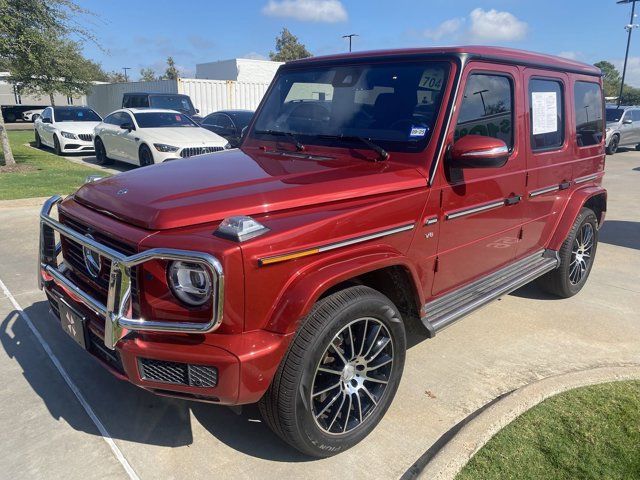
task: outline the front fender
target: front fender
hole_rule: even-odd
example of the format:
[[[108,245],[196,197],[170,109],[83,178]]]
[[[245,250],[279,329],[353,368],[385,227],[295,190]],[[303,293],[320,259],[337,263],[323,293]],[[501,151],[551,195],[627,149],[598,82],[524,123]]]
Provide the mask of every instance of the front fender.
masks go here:
[[[549,244],[548,248],[554,250],[559,250],[567,237],[578,215],[585,204],[596,197],[601,197],[604,204],[604,209],[600,214],[598,220],[600,226],[604,220],[604,212],[606,209],[607,191],[601,186],[585,186],[574,191],[569,198],[557,224]]]
[[[288,334],[296,331],[300,320],[308,314],[318,299],[327,291],[334,286],[358,276],[383,268],[395,266],[403,267],[410,274],[414,287],[419,285],[418,276],[408,258],[392,248],[364,248],[357,251],[347,252],[339,258],[335,257],[326,261],[314,263],[302,271],[285,286],[282,294],[278,299],[268,321],[266,330],[282,334]],[[421,288],[415,288],[420,303],[424,303]]]

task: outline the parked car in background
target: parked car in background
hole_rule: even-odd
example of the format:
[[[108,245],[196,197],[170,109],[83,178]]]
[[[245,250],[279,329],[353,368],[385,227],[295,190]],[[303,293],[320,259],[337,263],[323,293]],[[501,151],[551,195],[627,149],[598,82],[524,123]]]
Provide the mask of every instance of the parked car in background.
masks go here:
[[[243,131],[248,125],[253,117],[254,111],[250,110],[221,110],[208,115],[201,121],[201,126],[227,139],[232,148],[236,148],[240,145]]]
[[[82,106],[66,106],[62,107],[48,107],[43,110],[41,116],[35,120],[35,146],[40,149],[43,145],[53,148],[57,156],[66,153],[80,153],[93,152],[94,148],[93,139],[93,129],[103,120],[96,112],[90,108]]]
[[[536,279],[543,289],[564,299],[580,293],[590,274],[608,204],[604,187],[604,108],[600,68],[552,56],[503,48],[471,46],[364,52],[295,60],[281,66],[238,149],[124,173],[85,185],[64,200],[58,195],[45,202],[41,214],[39,280],[64,330],[119,377],[157,394],[226,405],[258,402],[264,420],[281,438],[308,456],[327,457],[342,452],[364,439],[384,416],[398,389],[405,362],[408,330],[419,329],[429,338],[486,304]],[[428,383],[431,365],[413,355],[411,368],[420,369]],[[143,123],[143,109],[127,112],[128,128]],[[412,402],[411,409],[429,409],[425,402]],[[157,136],[152,142],[171,143],[169,136]],[[54,230],[62,233],[59,251]],[[453,356],[435,366],[444,369]],[[519,329],[515,317],[510,328]]]
[[[114,111],[94,128],[96,157],[100,164],[110,164],[114,160],[145,166],[171,159],[182,158],[224,150],[230,147],[226,139],[201,127],[185,114],[174,110],[143,108],[131,108]]]
[[[638,149],[640,146],[640,107],[636,106],[607,106],[606,111],[606,150],[607,154],[612,155],[616,153],[619,147],[632,147]]]
[[[198,123],[203,119],[199,114],[199,110],[195,108],[189,96],[184,94],[131,92],[123,94],[122,108],[151,108],[176,110],[189,116]]]
[[[41,115],[43,111],[43,108],[39,109],[33,110],[28,110],[24,112],[23,111],[22,118],[24,121],[33,122],[38,119]]]

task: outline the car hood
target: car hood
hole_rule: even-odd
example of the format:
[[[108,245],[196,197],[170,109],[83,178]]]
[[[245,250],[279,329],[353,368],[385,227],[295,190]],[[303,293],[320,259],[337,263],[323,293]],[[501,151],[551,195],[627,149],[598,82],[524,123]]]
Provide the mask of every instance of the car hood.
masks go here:
[[[71,122],[56,122],[55,126],[58,130],[73,133],[82,133],[93,134],[94,128],[101,123],[99,122]]]
[[[224,138],[212,132],[200,127],[186,127],[168,128],[146,128],[138,130],[140,137],[148,141],[156,143],[162,143],[180,147],[206,145],[223,146],[228,142]]]
[[[375,162],[349,157],[342,159],[303,159],[290,155],[281,155],[254,150],[233,150],[163,163],[134,170],[85,185],[78,190],[74,197],[80,203],[134,225],[151,230],[160,230],[218,221],[233,215],[256,215],[286,209],[301,207],[414,188],[424,188],[426,184],[424,176],[414,168],[399,163]]]

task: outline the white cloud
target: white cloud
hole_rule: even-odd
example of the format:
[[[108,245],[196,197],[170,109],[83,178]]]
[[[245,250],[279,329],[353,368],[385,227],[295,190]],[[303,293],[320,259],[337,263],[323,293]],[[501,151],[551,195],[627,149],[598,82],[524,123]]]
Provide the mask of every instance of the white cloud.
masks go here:
[[[268,60],[268,57],[264,55],[254,51],[250,52],[240,56],[240,58],[250,59],[259,60]]]
[[[563,51],[559,53],[558,52],[558,56],[568,59],[572,60],[576,60],[580,59],[583,55],[579,52],[571,51]]]
[[[269,16],[294,18],[301,21],[324,22],[331,23],[347,21],[348,16],[346,10],[339,0],[269,0],[268,4],[263,7],[262,13]]]
[[[520,20],[512,14],[508,12],[500,12],[494,9],[486,11],[481,8],[476,8],[470,14],[471,25],[469,31],[472,39],[478,41],[513,41],[522,40],[526,35],[528,31],[528,26],[526,22]]]
[[[500,43],[516,41],[524,39],[528,32],[528,24],[509,12],[502,12],[494,9],[488,10],[476,8],[466,17],[456,17],[443,22],[435,28],[423,31],[423,35],[432,40],[439,40],[443,39],[451,41],[474,42],[493,42]]]
[[[640,57],[629,56],[627,65],[627,69],[625,79],[625,85],[630,85],[634,87],[640,87]],[[624,63],[623,58],[618,60],[614,60],[610,61],[616,66],[621,75],[622,74]]]
[[[443,22],[437,27],[434,29],[429,29],[424,32],[425,36],[433,40],[439,40],[445,37],[449,37],[457,34],[465,22],[465,18],[453,18]]]

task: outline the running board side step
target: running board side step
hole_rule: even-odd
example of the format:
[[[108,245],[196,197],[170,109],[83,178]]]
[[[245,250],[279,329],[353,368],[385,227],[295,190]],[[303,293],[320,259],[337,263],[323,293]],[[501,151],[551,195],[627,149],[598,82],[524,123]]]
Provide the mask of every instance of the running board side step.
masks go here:
[[[466,286],[444,295],[425,304],[423,308],[424,315],[421,319],[429,333],[429,337],[433,337],[435,333],[445,328],[466,315],[494,300],[515,290],[559,266],[560,260],[557,252],[552,250],[545,250],[526,257]]]

